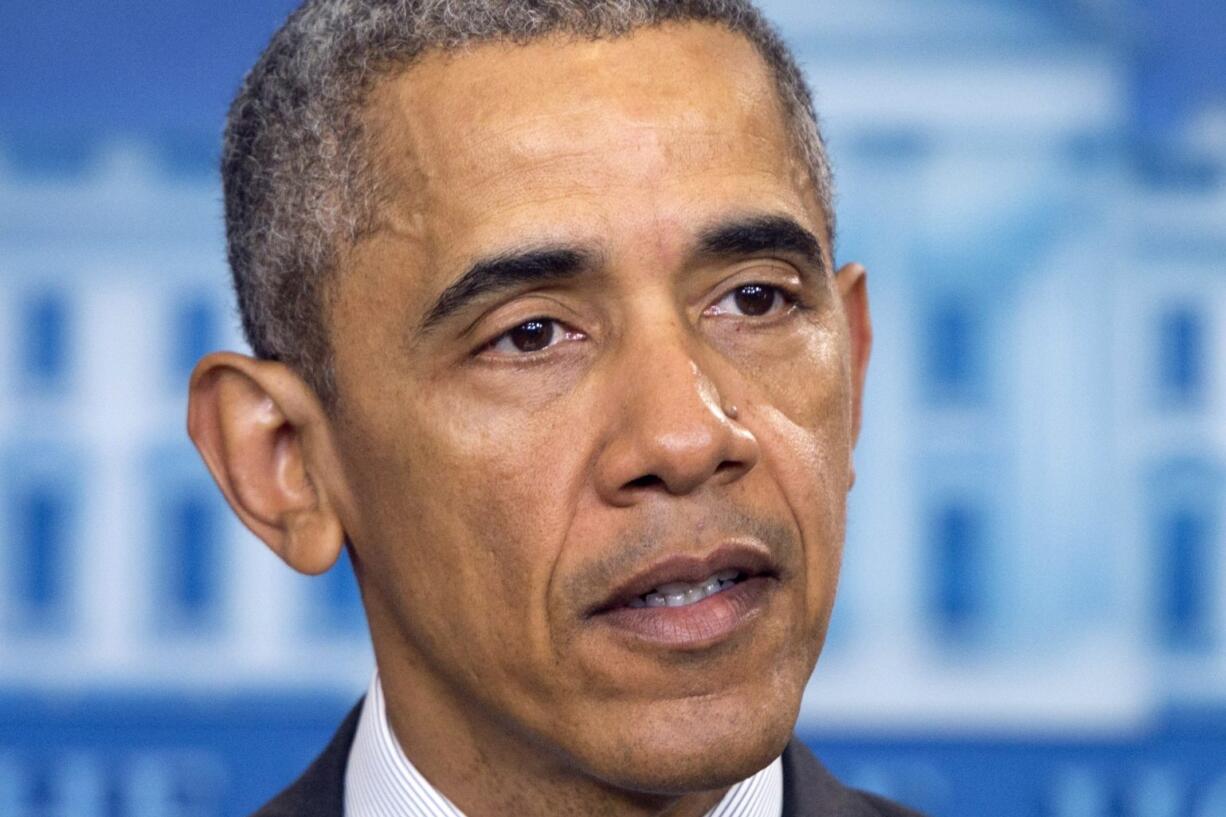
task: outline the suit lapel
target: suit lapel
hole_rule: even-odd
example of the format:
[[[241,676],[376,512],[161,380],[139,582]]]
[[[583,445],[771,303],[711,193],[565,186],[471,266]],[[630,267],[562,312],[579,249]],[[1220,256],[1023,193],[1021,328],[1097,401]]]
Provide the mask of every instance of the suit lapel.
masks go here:
[[[913,813],[904,811],[882,811],[875,807],[877,800],[842,785],[831,775],[806,746],[794,737],[782,755],[784,790],[782,817],[882,817],[886,814],[896,814],[902,817]]]

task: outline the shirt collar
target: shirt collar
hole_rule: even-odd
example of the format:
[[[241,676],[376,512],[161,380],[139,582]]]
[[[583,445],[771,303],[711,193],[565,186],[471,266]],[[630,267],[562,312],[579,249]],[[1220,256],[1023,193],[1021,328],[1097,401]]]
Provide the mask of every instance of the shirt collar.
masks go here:
[[[381,684],[377,672],[373,678],[361,712],[356,734],[349,756],[345,776],[344,817],[465,817],[462,812],[424,778],[404,753],[389,727]],[[781,817],[783,785],[781,759],[777,759],[757,773],[731,787],[724,797],[705,817]]]

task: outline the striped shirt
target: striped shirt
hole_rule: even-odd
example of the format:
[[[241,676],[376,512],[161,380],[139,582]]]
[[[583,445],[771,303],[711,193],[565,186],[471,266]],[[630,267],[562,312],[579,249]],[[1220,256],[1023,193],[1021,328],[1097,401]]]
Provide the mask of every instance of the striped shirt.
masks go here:
[[[364,703],[346,769],[344,795],[344,817],[465,817],[461,811],[427,781],[406,756],[391,731],[387,718],[382,688],[376,673]],[[782,761],[778,759],[754,775],[734,785],[705,817],[782,817]]]

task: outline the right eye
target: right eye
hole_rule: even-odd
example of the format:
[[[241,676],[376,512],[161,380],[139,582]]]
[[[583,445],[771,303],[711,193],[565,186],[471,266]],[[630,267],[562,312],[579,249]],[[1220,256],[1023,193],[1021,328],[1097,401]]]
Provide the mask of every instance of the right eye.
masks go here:
[[[740,286],[728,293],[709,309],[710,314],[729,315],[744,317],[763,317],[771,315],[795,303],[795,298],[789,296],[787,292],[776,286],[759,283],[752,283]]]
[[[543,317],[534,317],[501,334],[487,345],[486,350],[500,356],[523,356],[543,351],[565,340],[577,340],[583,337],[581,333],[568,329],[557,320]]]

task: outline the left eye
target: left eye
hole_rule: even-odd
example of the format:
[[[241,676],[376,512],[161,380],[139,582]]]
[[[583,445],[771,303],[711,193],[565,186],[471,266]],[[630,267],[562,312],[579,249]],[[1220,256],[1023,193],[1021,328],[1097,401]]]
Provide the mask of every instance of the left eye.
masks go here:
[[[709,309],[716,314],[738,314],[751,317],[761,317],[777,311],[790,303],[789,299],[781,289],[770,285],[753,283],[738,287],[728,293]]]
[[[579,338],[578,333],[569,331],[558,321],[542,317],[537,317],[521,323],[493,340],[486,348],[495,353],[507,355],[524,355],[544,350],[562,340]]]

